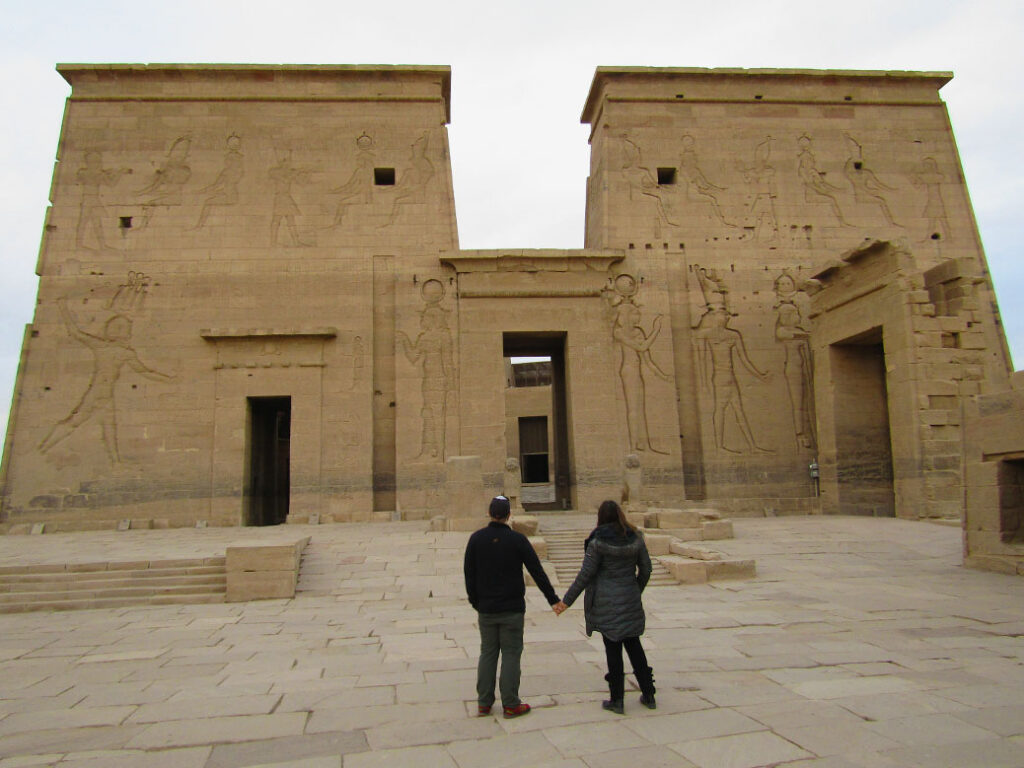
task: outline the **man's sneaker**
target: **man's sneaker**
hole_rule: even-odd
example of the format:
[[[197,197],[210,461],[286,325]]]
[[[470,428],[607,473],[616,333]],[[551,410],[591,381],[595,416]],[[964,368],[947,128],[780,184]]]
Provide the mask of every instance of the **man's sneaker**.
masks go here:
[[[492,707],[491,705],[483,706],[485,705],[478,705],[478,716],[483,717],[487,716],[491,713]]]
[[[503,715],[505,719],[518,717],[529,713],[531,709],[530,705],[526,703],[522,703],[511,707],[507,706],[503,707]]]

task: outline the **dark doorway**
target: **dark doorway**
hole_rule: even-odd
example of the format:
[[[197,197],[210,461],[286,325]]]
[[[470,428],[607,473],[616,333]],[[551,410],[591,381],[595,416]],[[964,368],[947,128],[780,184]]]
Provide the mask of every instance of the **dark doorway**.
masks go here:
[[[248,397],[247,463],[245,503],[245,524],[254,526],[277,525],[285,522],[288,514],[290,483],[290,423],[291,397]]]
[[[831,347],[831,373],[835,396],[835,423],[839,514],[891,517],[895,515],[892,457],[884,349],[881,328]]]
[[[546,361],[533,369],[528,366],[515,371],[510,386],[550,386],[550,444],[548,417],[534,413],[514,414],[518,419],[520,445],[519,456],[523,482],[523,505],[528,511],[557,510],[572,508],[575,480],[569,442],[570,426],[568,387],[565,362],[567,337],[564,332],[537,332],[533,333],[503,333],[503,355],[513,361],[523,358]],[[543,488],[530,488],[535,483],[550,486],[549,496],[538,493],[536,502],[528,501],[532,492],[541,492]]]

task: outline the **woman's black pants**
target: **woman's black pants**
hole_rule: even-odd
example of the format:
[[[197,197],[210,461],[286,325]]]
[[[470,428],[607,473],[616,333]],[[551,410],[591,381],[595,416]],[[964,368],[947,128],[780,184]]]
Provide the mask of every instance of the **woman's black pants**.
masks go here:
[[[624,691],[624,672],[622,650],[625,649],[638,682],[645,681],[648,675],[648,662],[639,637],[632,637],[617,641],[611,640],[602,634],[605,649],[608,668],[608,679],[612,699],[622,699]]]

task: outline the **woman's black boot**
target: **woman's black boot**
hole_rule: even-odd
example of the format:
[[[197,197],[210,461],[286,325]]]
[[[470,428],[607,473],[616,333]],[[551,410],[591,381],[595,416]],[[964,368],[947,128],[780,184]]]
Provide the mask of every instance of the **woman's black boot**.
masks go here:
[[[640,703],[650,709],[656,709],[655,688],[653,670],[650,666],[635,672],[636,678],[641,691]]]
[[[608,682],[610,694],[610,700],[602,701],[602,708],[613,712],[617,714],[624,714],[624,675],[617,675],[614,680],[610,674],[606,674],[604,679]]]

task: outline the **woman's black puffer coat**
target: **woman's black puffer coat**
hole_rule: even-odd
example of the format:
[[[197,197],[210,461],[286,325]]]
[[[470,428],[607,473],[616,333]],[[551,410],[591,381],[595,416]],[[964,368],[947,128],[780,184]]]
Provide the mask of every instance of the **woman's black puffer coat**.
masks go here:
[[[586,541],[583,564],[571,587],[564,593],[563,602],[570,606],[585,588],[584,605],[587,635],[597,631],[609,640],[618,641],[631,637],[639,637],[645,629],[645,615],[640,595],[650,578],[652,566],[642,535],[629,529],[624,537],[619,526],[613,523],[596,527]]]

